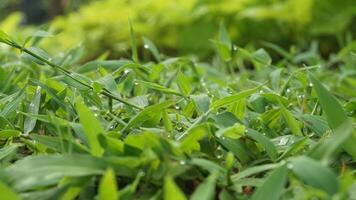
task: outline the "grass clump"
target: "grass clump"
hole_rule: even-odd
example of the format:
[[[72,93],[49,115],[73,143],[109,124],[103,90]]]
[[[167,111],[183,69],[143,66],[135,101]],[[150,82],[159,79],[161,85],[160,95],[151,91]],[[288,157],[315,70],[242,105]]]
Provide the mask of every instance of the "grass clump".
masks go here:
[[[135,45],[132,46],[132,59],[110,60],[99,59],[84,63],[80,62],[82,48],[75,48],[65,55],[51,56],[36,46],[38,36],[28,38],[22,45],[0,31],[0,42],[12,47],[0,54],[0,186],[2,198],[7,199],[215,199],[332,199],[352,199],[356,182],[354,172],[356,153],[354,146],[356,142],[355,121],[355,56],[347,46],[331,59],[324,59],[313,49],[287,51],[271,43],[266,43],[266,49],[242,48],[232,44],[225,28],[221,25],[219,38],[211,41],[217,53],[210,62],[201,62],[189,57],[166,57],[148,38],[144,38],[145,50],[155,60],[142,60]],[[131,42],[136,45],[135,35],[131,26]],[[267,52],[277,52],[279,59],[275,59]]]

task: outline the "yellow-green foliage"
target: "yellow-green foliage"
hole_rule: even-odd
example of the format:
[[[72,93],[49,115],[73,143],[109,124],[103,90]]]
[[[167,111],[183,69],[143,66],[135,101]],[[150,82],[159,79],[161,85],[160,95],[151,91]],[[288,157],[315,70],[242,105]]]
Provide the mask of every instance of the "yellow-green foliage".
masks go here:
[[[353,0],[346,0],[342,1],[332,0],[325,1],[311,0],[224,0],[217,1],[203,0],[177,0],[173,1],[161,0],[137,0],[133,1],[121,0],[102,0],[93,2],[80,8],[77,12],[55,18],[50,24],[50,29],[59,34],[54,38],[42,41],[41,46],[53,53],[66,50],[82,42],[90,51],[91,56],[96,56],[106,52],[115,57],[126,56],[129,45],[129,20],[133,24],[136,34],[139,38],[138,43],[142,43],[140,37],[144,36],[154,41],[160,49],[173,50],[182,53],[193,52],[201,55],[207,52],[210,44],[206,42],[209,38],[214,38],[220,21],[225,21],[234,42],[240,45],[252,42],[269,41],[286,46],[299,40],[304,37],[317,36],[328,34],[338,34],[344,31],[356,12]],[[16,17],[11,15],[7,21],[8,26],[16,27],[20,17],[16,13]],[[9,28],[8,33],[15,34],[14,28]],[[331,21],[334,26],[329,26]]]

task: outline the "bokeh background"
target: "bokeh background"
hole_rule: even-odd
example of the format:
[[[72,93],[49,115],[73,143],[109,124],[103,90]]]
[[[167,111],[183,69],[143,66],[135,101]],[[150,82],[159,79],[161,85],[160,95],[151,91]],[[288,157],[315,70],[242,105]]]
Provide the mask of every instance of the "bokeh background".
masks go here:
[[[86,51],[86,59],[92,59],[104,54],[111,58],[127,57],[130,43],[129,20],[133,25],[139,44],[142,48],[142,37],[146,37],[153,41],[159,49],[167,55],[174,56],[193,54],[208,60],[213,50],[210,39],[217,37],[219,24],[223,22],[227,28],[234,44],[241,46],[265,47],[267,41],[292,51],[295,46],[299,48],[310,48],[311,43],[326,57],[354,40],[356,33],[356,0],[350,0],[218,0],[102,0],[98,1],[84,0],[1,0],[0,7],[0,28],[20,41],[41,29],[53,33],[54,37],[47,38],[41,41],[39,46],[51,53],[65,52],[80,44],[91,51]]]

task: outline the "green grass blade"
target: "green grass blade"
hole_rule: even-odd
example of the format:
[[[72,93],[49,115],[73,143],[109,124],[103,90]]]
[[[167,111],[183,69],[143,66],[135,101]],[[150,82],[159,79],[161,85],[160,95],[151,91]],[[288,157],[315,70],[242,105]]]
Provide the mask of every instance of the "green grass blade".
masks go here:
[[[138,57],[137,46],[135,33],[133,27],[131,23],[131,21],[129,21],[130,33],[131,49],[132,54],[131,56],[133,61],[137,63],[138,61]]]
[[[348,118],[346,113],[343,108],[339,102],[312,74],[309,74],[309,77],[314,86],[316,92],[320,103],[326,115],[327,120],[331,128],[335,130],[336,129],[341,126],[344,122],[348,121]],[[352,133],[347,140],[343,143],[343,147],[345,151],[349,153],[353,158],[356,158],[356,149],[354,145],[356,144],[356,134]],[[336,134],[346,134],[348,133],[339,132]]]
[[[99,198],[97,199],[102,200],[119,200],[119,194],[117,190],[117,184],[114,170],[109,168],[105,173],[101,179],[99,186],[99,190],[98,192]]]
[[[33,98],[29,106],[28,107],[27,113],[35,115],[37,115],[39,111],[41,96],[41,88],[39,85],[36,90]],[[24,124],[24,134],[27,135],[33,130],[36,124],[37,120],[38,119],[28,116],[26,116]]]
[[[336,193],[339,189],[339,183],[337,177],[330,169],[323,165],[319,162],[304,156],[300,156],[300,157],[293,158],[290,163],[291,165],[290,167],[293,172],[300,180],[316,188],[323,190],[329,194],[332,195]]]
[[[186,200],[186,198],[184,194],[180,189],[175,183],[172,177],[168,175],[169,176],[166,176],[164,180],[163,195],[163,199],[166,200],[173,200],[171,199],[178,200]]]
[[[264,199],[273,200],[279,200],[283,192],[286,183],[288,171],[287,167],[284,165],[280,167],[271,172],[271,173],[265,180],[260,187],[258,187],[256,192],[253,195],[251,199],[254,200],[266,200]]]
[[[298,136],[302,136],[302,133],[299,125],[297,121],[294,117],[285,107],[282,103],[279,103],[282,114],[284,118],[287,123],[288,126],[292,133]]]
[[[21,200],[20,196],[17,195],[15,191],[14,191],[9,187],[2,182],[0,180],[0,188],[1,194],[1,198],[5,200],[5,199],[8,200]]]
[[[76,107],[79,117],[80,124],[81,124],[83,128],[87,138],[91,152],[92,155],[96,156],[100,156],[102,155],[104,151],[99,142],[98,137],[99,135],[104,133],[105,132],[97,118],[94,115],[84,103],[83,101],[79,100],[78,99]]]
[[[229,96],[223,98],[215,101],[210,105],[210,109],[213,110],[217,109],[217,108],[229,105],[237,101],[247,97],[258,91],[261,87],[262,86],[259,86],[252,89],[245,90],[236,94]]]

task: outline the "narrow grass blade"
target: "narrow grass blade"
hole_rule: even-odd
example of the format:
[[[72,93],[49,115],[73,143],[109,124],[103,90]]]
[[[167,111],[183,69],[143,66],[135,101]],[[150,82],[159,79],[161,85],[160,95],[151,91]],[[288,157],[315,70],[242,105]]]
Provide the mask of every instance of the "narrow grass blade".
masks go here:
[[[125,128],[126,129],[133,128],[131,127],[137,126],[144,122],[144,121],[149,120],[147,119],[153,116],[151,115],[155,115],[165,109],[171,106],[176,102],[174,101],[166,101],[161,103],[147,107],[131,119]]]
[[[279,103],[282,114],[284,118],[287,123],[288,126],[292,133],[298,136],[302,136],[302,133],[299,125],[297,121],[294,117],[285,107],[282,103]]]
[[[246,90],[245,90],[236,94],[229,96],[223,98],[218,100],[214,101],[210,106],[211,109],[214,110],[220,107],[230,105],[230,104],[235,102],[239,100],[247,97],[258,91],[261,87],[262,86],[259,86],[252,89]]]
[[[304,156],[300,156],[300,157],[293,158],[290,163],[291,165],[290,167],[293,172],[300,180],[312,186],[325,191],[326,192],[331,195],[335,194],[339,189],[339,183],[336,175],[329,169],[325,166],[323,165],[319,162]]]
[[[309,77],[314,86],[316,92],[320,103],[322,107],[325,112],[327,120],[331,128],[335,130],[345,122],[349,120],[346,113],[342,107],[339,102],[312,74],[309,74]],[[356,134],[352,133],[347,140],[343,143],[343,147],[345,151],[349,153],[355,160],[356,157],[356,150],[355,146],[356,142]],[[346,134],[348,133],[339,132],[337,133],[333,133],[336,134]]]
[[[254,200],[266,200],[264,199],[273,200],[279,200],[280,198],[286,183],[288,171],[287,167],[283,165],[283,166],[280,167],[276,169],[267,177],[263,183],[257,190],[254,194],[251,199]]]
[[[9,187],[2,182],[0,180],[0,188],[1,194],[1,198],[5,200],[5,199],[8,200],[21,200],[20,196],[17,195],[15,191],[14,191]]]
[[[178,200],[186,200],[186,198],[182,191],[180,189],[175,183],[172,177],[168,175],[169,176],[166,176],[164,180],[163,197],[164,200],[173,200],[171,199]]]
[[[104,133],[104,130],[98,120],[85,104],[80,99],[77,103],[76,108],[78,112],[80,122],[83,128],[85,133],[91,150],[91,154],[95,156],[100,156],[102,155],[104,151],[102,147],[100,145],[98,138],[99,135]]]
[[[37,115],[39,111],[41,96],[41,88],[39,85],[36,90],[33,98],[29,106],[28,107],[27,113],[35,115]],[[26,116],[24,124],[24,135],[28,135],[34,128],[36,124],[37,119],[29,116]]]
[[[138,57],[137,46],[135,33],[132,25],[130,21],[129,22],[130,30],[130,34],[131,48],[132,56],[131,54],[132,59],[134,62],[138,62]]]
[[[99,186],[99,190],[98,192],[99,198],[97,199],[102,200],[119,200],[119,194],[117,190],[117,184],[115,174],[116,173],[112,170],[114,169],[109,168],[105,173],[101,179]]]
[[[202,182],[194,192],[192,195],[190,199],[193,200],[200,200],[202,199],[207,200],[211,200],[215,199],[215,185],[216,175],[214,174],[212,174]]]

